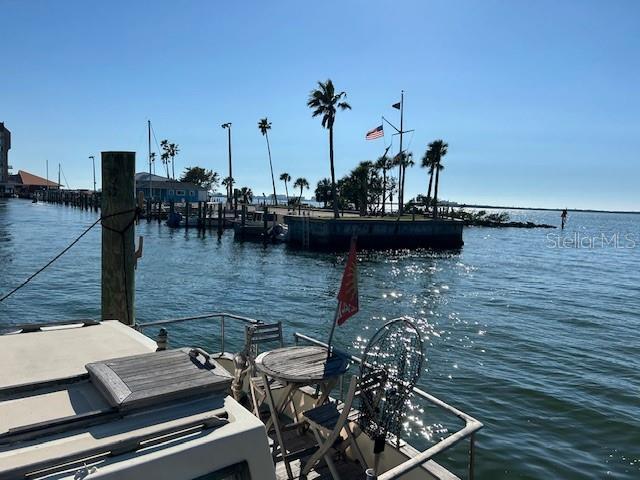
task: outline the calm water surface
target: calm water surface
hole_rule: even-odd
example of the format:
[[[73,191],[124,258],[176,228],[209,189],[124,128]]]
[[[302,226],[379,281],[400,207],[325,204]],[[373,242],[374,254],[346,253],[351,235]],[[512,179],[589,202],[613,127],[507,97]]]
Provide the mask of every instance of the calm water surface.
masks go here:
[[[407,315],[419,324],[426,338],[426,362],[420,386],[481,420],[486,426],[477,437],[477,477],[483,479],[638,479],[640,473],[640,215],[571,213],[566,231],[468,228],[464,232],[465,245],[460,252],[401,251],[360,253],[360,312],[336,332],[337,343],[357,353],[384,320]],[[268,321],[283,320],[288,339],[296,331],[327,338],[345,255],[309,253],[276,246],[234,242],[232,231],[221,236],[172,230],[154,223],[141,223],[137,233],[145,236],[144,253],[136,274],[136,312],[139,322],[224,310]],[[0,306],[0,325],[58,319],[100,317],[100,234],[97,227],[63,258]],[[96,218],[95,213],[19,200],[0,200],[0,295],[16,285],[62,249]],[[416,404],[407,428],[421,448],[460,426],[455,420]],[[171,339],[213,346],[217,342],[213,325],[191,325],[169,330]],[[512,218],[559,224],[559,212],[512,211]],[[450,455],[438,459],[464,476],[465,443]],[[240,345],[240,330],[231,331],[231,344]]]

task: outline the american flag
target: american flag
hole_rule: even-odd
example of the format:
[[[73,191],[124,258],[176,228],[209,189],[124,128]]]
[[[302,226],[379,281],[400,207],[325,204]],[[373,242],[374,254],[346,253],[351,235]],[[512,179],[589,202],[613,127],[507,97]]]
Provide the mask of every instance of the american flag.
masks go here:
[[[383,128],[383,124],[367,132],[365,138],[367,140],[373,140],[384,136]]]

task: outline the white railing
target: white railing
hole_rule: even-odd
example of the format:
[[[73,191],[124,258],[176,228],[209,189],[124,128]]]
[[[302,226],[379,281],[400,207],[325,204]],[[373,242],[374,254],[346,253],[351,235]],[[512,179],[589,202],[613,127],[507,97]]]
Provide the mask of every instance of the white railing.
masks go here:
[[[148,322],[141,322],[136,324],[135,327],[139,332],[146,328],[154,326],[160,326],[191,321],[200,321],[210,319],[218,319],[220,322],[220,339],[221,343],[220,348],[221,353],[225,351],[225,322],[227,319],[240,322],[244,324],[257,324],[263,322],[250,318],[225,312],[217,312],[213,313],[195,316],[161,320]]]

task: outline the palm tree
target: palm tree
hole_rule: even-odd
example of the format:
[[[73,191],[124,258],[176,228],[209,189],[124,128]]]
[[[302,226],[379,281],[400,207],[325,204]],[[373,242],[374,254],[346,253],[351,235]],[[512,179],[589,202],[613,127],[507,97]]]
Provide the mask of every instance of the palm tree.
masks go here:
[[[319,181],[316,188],[315,193],[316,201],[323,202],[323,208],[327,208],[327,205],[330,199],[331,191],[331,182],[329,178],[324,178]]]
[[[227,190],[228,190],[233,187],[234,181],[235,180],[231,177],[226,177],[222,180],[221,184],[227,188]]]
[[[287,173],[285,172],[281,174],[280,175],[279,179],[284,182],[285,186],[285,190],[287,199],[287,206],[289,201],[288,190],[287,182],[291,181],[291,176]]]
[[[434,154],[433,150],[429,148],[425,152],[422,158],[421,163],[421,167],[428,169],[429,180],[427,194],[426,199],[428,208],[432,198],[431,197],[434,175],[435,169]],[[439,170],[445,169],[443,165],[439,165]]]
[[[253,199],[253,193],[250,187],[242,187],[240,193],[242,197],[245,204],[246,204],[250,203]]]
[[[322,116],[322,126],[329,130],[329,146],[332,192],[334,214],[334,218],[338,218],[339,214],[336,187],[334,167],[333,136],[333,128],[337,109],[344,110],[351,109],[350,105],[341,99],[346,98],[346,92],[335,93],[335,89],[332,81],[329,79],[325,82],[318,82],[318,89],[311,91],[306,105],[313,110],[312,117]]]
[[[445,168],[441,163],[443,157],[447,154],[448,148],[448,144],[439,139],[429,143],[427,154],[432,157],[433,167],[435,171],[435,181],[433,203],[433,218],[437,218],[437,201],[439,182],[439,172]]]
[[[404,190],[406,174],[406,168],[414,165],[413,154],[410,152],[403,151],[394,157],[393,164],[395,166],[399,166],[399,182],[398,186],[399,214],[402,215],[404,208],[403,202],[404,196]]]
[[[393,165],[392,159],[389,158],[386,153],[379,157],[375,164],[375,168],[382,171],[383,175],[383,179],[382,206],[382,215],[385,216],[385,210],[387,187],[387,172]],[[389,149],[387,147],[387,152]]]
[[[297,178],[293,185],[294,188],[300,188],[300,194],[298,200],[298,204],[300,208],[301,202],[301,198],[303,193],[303,189],[309,189],[309,184],[306,178],[300,177],[301,178]]]
[[[267,116],[258,122],[258,127],[263,136],[265,136],[268,149],[269,162],[272,180],[273,191],[274,199],[274,203],[277,207],[277,197],[274,177],[273,170],[268,133],[271,128],[271,122],[268,121]]]
[[[163,153],[161,158],[167,167],[167,178],[169,178],[168,169],[168,162],[169,157],[171,158],[172,170],[172,177],[175,181],[175,164],[174,160],[179,152],[179,145],[174,143],[170,143],[166,140],[162,140],[160,144],[164,152]]]

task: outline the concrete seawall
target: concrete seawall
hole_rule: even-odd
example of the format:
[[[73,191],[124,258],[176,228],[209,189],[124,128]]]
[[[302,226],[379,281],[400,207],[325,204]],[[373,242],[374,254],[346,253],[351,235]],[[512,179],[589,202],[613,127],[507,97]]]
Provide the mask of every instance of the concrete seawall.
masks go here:
[[[318,249],[348,249],[351,237],[357,234],[359,248],[460,248],[463,244],[462,234],[463,230],[463,222],[456,220],[432,219],[407,220],[364,218],[353,218],[329,219],[295,216],[285,216],[285,222],[288,226],[288,243],[295,245]]]

